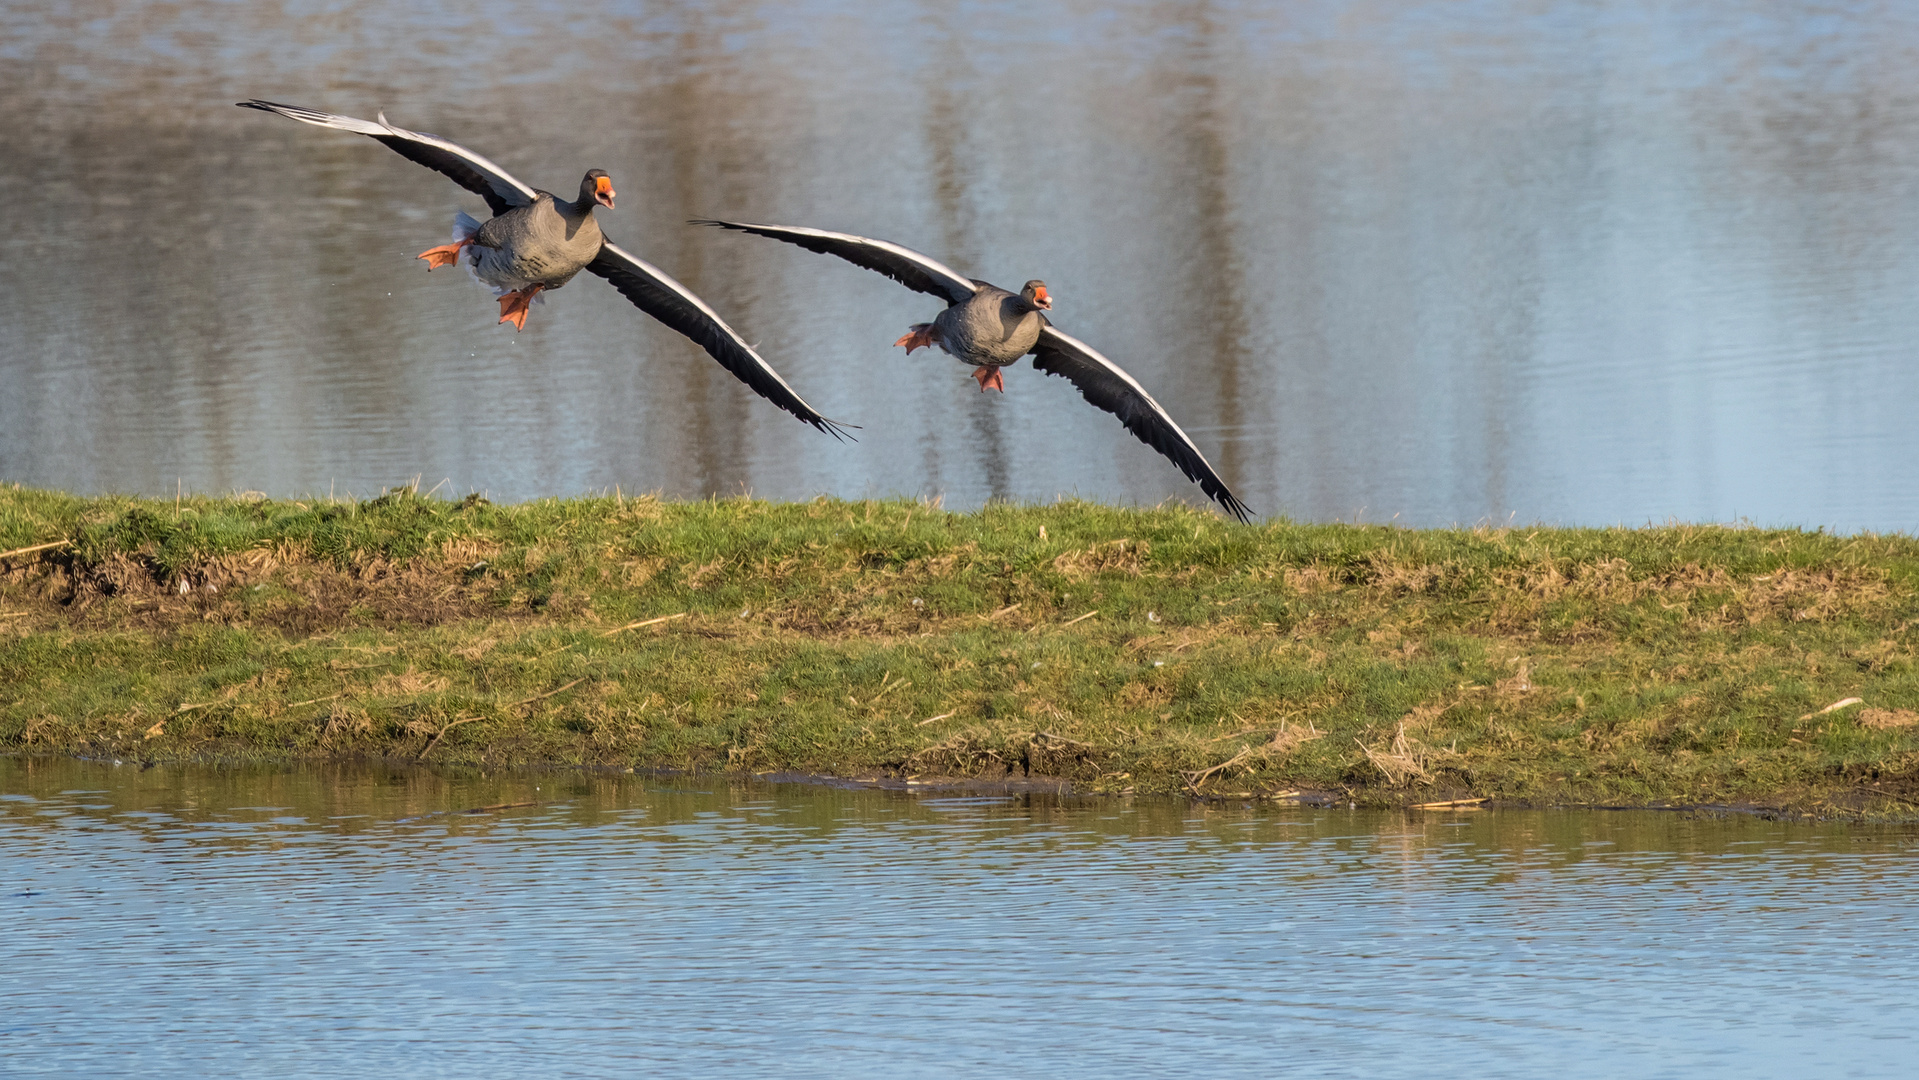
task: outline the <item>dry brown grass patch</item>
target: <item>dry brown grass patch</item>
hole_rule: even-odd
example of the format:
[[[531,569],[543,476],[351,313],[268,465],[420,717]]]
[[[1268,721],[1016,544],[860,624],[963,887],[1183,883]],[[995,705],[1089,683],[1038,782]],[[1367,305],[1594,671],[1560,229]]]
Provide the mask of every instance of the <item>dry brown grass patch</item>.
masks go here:
[[[1441,565],[1422,563],[1411,563],[1389,558],[1375,558],[1368,570],[1367,585],[1393,596],[1404,596],[1428,592],[1446,576],[1447,568]]]
[[[1401,732],[1410,729],[1415,732],[1419,732],[1434,722],[1450,708],[1450,704],[1440,703],[1429,703],[1414,708],[1404,715],[1399,722]]]
[[[1282,580],[1284,585],[1300,595],[1309,596],[1339,591],[1344,585],[1323,566],[1316,563],[1307,567],[1289,568],[1283,572]]]
[[[498,646],[499,638],[491,636],[485,636],[466,645],[454,648],[450,651],[455,655],[470,661],[480,660]]]
[[[1876,730],[1895,730],[1919,725],[1919,711],[1907,709],[1888,709],[1867,707],[1860,709],[1855,717],[1861,726]]]
[[[468,537],[448,540],[441,545],[438,554],[440,561],[462,567],[469,567],[484,562],[490,562],[504,550],[503,546],[490,540]]]
[[[450,680],[445,677],[419,672],[410,666],[403,673],[383,675],[369,686],[368,693],[382,697],[412,697],[445,691],[451,686]]]
[[[1070,581],[1078,583],[1099,575],[1112,574],[1137,577],[1143,573],[1143,558],[1150,555],[1151,546],[1149,542],[1122,538],[1063,553],[1052,561],[1053,568]]]
[[[1262,748],[1270,755],[1285,756],[1305,745],[1321,738],[1325,735],[1309,723],[1305,725],[1283,723],[1279,730],[1275,732],[1273,738]]]
[[[938,579],[951,576],[962,561],[970,562],[978,556],[978,542],[970,542],[944,555],[929,557],[920,562],[919,568],[926,576]]]
[[[1366,757],[1384,776],[1390,786],[1404,786],[1415,780],[1429,784],[1433,778],[1428,768],[1431,751],[1416,739],[1408,735],[1406,725],[1402,721],[1389,745],[1375,749],[1359,744]]]

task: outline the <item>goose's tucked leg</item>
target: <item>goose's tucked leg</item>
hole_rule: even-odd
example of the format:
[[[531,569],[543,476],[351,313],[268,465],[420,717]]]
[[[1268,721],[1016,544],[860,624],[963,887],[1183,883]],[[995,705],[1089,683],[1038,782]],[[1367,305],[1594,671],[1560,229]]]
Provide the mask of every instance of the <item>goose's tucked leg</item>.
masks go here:
[[[429,249],[416,257],[428,261],[429,271],[435,268],[457,264],[461,249],[471,243],[471,239],[464,239],[451,244]]]
[[[499,298],[501,314],[500,323],[512,322],[518,330],[523,330],[532,300],[545,287],[540,284],[535,284],[518,291],[507,293]]]
[[[982,393],[991,388],[1004,394],[1004,386],[1000,367],[992,366],[983,366],[976,368],[971,375],[978,381]]]
[[[939,343],[937,331],[933,324],[915,324],[910,329],[909,333],[893,343],[897,346],[905,345],[909,356],[916,348],[929,347]]]

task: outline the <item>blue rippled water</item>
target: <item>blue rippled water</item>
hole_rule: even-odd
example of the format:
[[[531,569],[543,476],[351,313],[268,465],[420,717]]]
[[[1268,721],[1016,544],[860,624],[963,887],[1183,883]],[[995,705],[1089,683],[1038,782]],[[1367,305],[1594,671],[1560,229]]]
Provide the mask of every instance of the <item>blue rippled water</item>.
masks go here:
[[[366,767],[279,771],[160,767],[0,759],[0,879],[7,918],[0,945],[0,1073],[71,1076],[1143,1075],[1397,1077],[1908,1076],[1919,1055],[1919,1000],[1911,993],[1919,894],[1913,830],[1641,813],[1492,812],[1424,815],[1019,797],[919,797],[884,791],[570,774],[454,776]]]

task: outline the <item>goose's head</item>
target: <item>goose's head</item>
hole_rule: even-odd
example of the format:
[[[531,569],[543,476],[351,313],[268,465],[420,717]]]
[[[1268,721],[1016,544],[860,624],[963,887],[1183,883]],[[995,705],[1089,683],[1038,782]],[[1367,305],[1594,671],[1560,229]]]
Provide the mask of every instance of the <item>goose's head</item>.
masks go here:
[[[1036,309],[1052,309],[1052,301],[1044,281],[1035,279],[1027,282],[1023,287],[1021,293],[1022,298],[1031,306]]]
[[[587,205],[595,202],[610,209],[614,207],[615,192],[609,174],[599,168],[587,171],[582,181],[579,205]]]

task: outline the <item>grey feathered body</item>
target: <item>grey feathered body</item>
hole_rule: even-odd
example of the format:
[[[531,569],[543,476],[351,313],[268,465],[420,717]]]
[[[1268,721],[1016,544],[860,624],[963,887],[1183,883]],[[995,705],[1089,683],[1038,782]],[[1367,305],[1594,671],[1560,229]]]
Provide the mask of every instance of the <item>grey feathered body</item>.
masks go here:
[[[940,347],[968,365],[998,367],[1010,365],[1032,350],[1046,321],[1042,313],[1019,294],[975,281],[980,287],[972,297],[941,312],[934,321]]]
[[[575,213],[574,205],[559,202],[546,192],[539,192],[534,202],[499,215],[479,225],[471,234],[469,264],[477,279],[499,291],[516,291],[538,283],[550,290],[561,287],[598,255],[605,241],[590,206]]]

